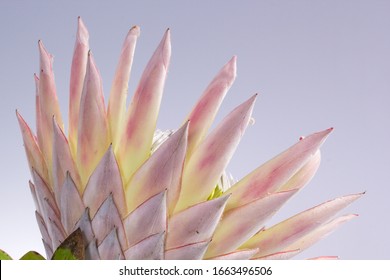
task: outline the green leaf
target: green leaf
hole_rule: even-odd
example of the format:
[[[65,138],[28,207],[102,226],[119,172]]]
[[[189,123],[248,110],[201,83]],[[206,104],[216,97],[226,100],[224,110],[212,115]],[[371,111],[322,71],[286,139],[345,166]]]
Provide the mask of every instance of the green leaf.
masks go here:
[[[12,260],[12,259],[7,253],[0,249],[0,260]]]
[[[85,258],[85,246],[83,237],[80,228],[78,228],[65,239],[56,250],[53,255],[52,260],[84,260]]]
[[[77,260],[77,259],[73,254],[71,250],[66,248],[58,248],[53,255],[52,260]]]
[[[37,252],[33,251],[30,251],[28,252],[21,257],[20,260],[45,260],[45,258]]]

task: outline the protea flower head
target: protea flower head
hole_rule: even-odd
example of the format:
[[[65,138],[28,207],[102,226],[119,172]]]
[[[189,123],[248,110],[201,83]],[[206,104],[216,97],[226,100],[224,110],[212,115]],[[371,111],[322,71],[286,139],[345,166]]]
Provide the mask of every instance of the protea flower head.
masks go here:
[[[107,108],[104,101],[101,78],[88,44],[88,31],[79,17],[71,72],[68,132],[66,134],[57,99],[52,65],[53,59],[39,40],[40,66],[39,75],[35,75],[36,89],[36,136],[18,112],[17,116],[21,129],[26,153],[33,180],[30,187],[36,208],[36,216],[47,257],[52,258],[59,249],[69,249],[75,258],[104,259],[288,259],[299,253],[356,215],[349,215],[333,218],[338,212],[361,196],[357,194],[340,197],[309,209],[271,227],[265,228],[265,222],[311,179],[320,164],[320,147],[333,128],[309,135],[236,182],[226,173],[225,169],[248,125],[257,95],[251,96],[225,117],[214,130],[208,131],[220,106],[236,75],[236,57],[232,58],[215,76],[181,126],[175,131],[156,131],[156,124],[171,54],[170,30],[167,30],[145,69],[128,108],[126,108],[127,90],[136,42],[140,32],[137,26],[131,28],[125,39],[112,86]]]

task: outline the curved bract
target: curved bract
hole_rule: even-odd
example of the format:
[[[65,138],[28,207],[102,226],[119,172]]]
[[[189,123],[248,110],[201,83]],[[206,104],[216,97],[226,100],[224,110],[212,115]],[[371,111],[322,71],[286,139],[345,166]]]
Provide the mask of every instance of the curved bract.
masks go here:
[[[156,124],[171,54],[170,29],[167,30],[145,69],[127,109],[126,105],[128,84],[136,45],[141,29],[136,26],[130,29],[124,41],[107,106],[104,101],[102,83],[97,64],[89,47],[89,34],[80,17],[71,70],[68,134],[65,130],[57,99],[52,65],[53,59],[40,40],[40,72],[36,77],[36,135],[17,111],[17,115],[32,176],[30,187],[36,208],[36,215],[47,256],[57,258],[63,254],[68,258],[105,259],[246,259],[290,258],[355,216],[345,216],[334,219],[335,214],[361,196],[361,194],[344,196],[317,206],[269,228],[264,228],[266,221],[271,217],[312,178],[320,163],[320,147],[333,129],[329,129],[307,136],[268,162],[262,165],[234,184],[226,175],[225,170],[250,121],[257,94],[250,96],[228,114],[213,130],[209,131],[220,105],[236,77],[236,56],[229,60],[211,81],[192,110],[183,121],[183,125],[174,132],[156,132]]]

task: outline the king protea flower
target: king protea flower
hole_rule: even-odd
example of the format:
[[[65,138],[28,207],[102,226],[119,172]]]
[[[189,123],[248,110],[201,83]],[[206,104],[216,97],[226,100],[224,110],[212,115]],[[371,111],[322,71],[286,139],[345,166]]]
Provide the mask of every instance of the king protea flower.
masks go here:
[[[334,218],[336,214],[363,194],[356,194],[340,197],[321,204],[268,228],[264,227],[266,221],[271,217],[312,178],[320,163],[320,148],[333,128],[315,133],[301,139],[285,151],[259,167],[237,182],[230,179],[225,170],[251,119],[251,114],[257,95],[251,96],[225,117],[213,131],[207,133],[225,96],[236,76],[236,56],[226,63],[207,87],[193,109],[183,121],[182,126],[173,132],[156,132],[156,123],[171,55],[170,31],[167,30],[145,69],[128,108],[126,104],[128,84],[136,42],[140,32],[137,26],[131,28],[125,39],[106,108],[101,79],[88,43],[88,32],[80,17],[71,69],[68,131],[66,134],[57,99],[52,64],[54,59],[39,40],[40,66],[39,75],[35,75],[36,89],[36,136],[18,112],[17,116],[21,129],[26,153],[33,180],[30,187],[36,208],[36,215],[47,257],[52,258],[59,249],[69,249],[75,258],[101,259],[285,259],[293,257],[356,215],[347,215]]]

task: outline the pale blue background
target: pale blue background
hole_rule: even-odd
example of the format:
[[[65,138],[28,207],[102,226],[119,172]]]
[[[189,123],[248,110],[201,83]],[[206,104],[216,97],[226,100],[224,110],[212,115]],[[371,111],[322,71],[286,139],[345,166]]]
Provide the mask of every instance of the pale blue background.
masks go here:
[[[137,23],[141,28],[130,89],[134,89],[143,67],[168,26],[172,32],[172,58],[158,125],[162,129],[177,128],[218,69],[234,55],[238,55],[238,76],[218,116],[218,121],[232,108],[256,92],[261,93],[254,110],[256,125],[249,128],[229,167],[229,171],[239,178],[297,141],[300,136],[334,126],[335,130],[324,145],[322,165],[314,180],[275,217],[276,221],[334,197],[367,190],[367,195],[342,213],[359,213],[360,217],[345,225],[331,236],[305,252],[300,258],[322,255],[338,255],[344,259],[390,259],[389,183],[390,165],[389,133],[390,53],[390,1],[371,0],[295,1],[110,1],[105,4],[94,1],[8,1],[0,0],[0,47],[1,125],[2,129],[0,167],[1,176],[0,197],[0,246],[16,258],[31,248],[43,252],[39,232],[35,221],[33,204],[28,186],[29,174],[15,113],[16,107],[34,128],[34,89],[33,73],[38,71],[37,41],[41,38],[49,51],[55,55],[54,68],[63,115],[67,116],[70,65],[76,30],[77,16],[81,15],[90,32],[90,45],[103,78],[105,93],[109,90],[122,42],[129,28]]]

